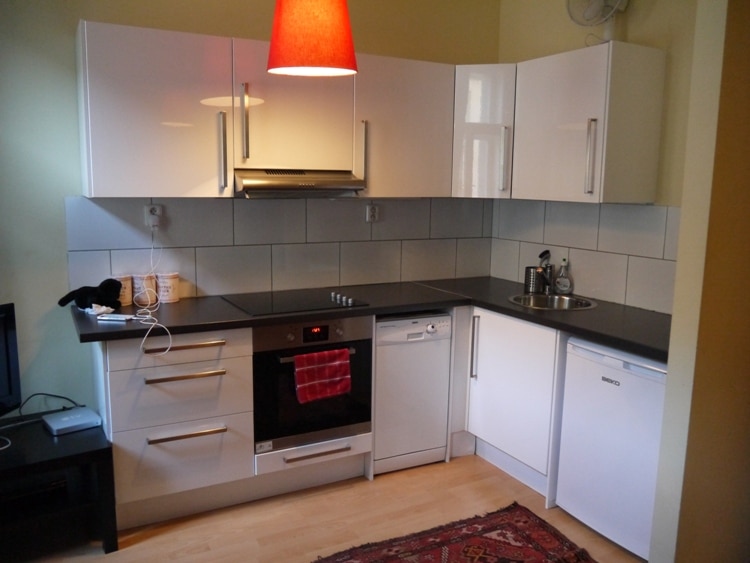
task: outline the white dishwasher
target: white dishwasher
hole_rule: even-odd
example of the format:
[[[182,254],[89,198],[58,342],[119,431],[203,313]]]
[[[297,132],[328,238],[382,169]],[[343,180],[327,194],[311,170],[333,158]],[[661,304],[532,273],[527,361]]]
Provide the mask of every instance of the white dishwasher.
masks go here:
[[[568,342],[564,389],[556,502],[563,509],[597,531],[644,559],[648,559],[652,525],[666,375],[666,364],[572,338]]]
[[[447,452],[452,323],[450,315],[439,314],[383,319],[377,321],[375,340],[376,347],[374,393],[374,473],[381,473],[444,460]]]

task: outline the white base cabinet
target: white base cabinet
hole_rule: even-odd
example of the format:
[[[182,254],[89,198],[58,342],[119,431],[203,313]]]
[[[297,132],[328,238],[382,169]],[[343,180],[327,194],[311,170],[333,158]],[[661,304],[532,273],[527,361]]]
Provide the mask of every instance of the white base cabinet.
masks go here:
[[[149,337],[141,349],[141,339],[120,340],[104,343],[102,362],[104,389],[100,411],[104,418],[105,431],[113,444],[116,498],[118,505],[252,477],[254,473],[252,357],[252,329],[238,329],[172,336],[170,350],[163,354],[163,348],[170,345],[169,336]]]
[[[475,307],[473,322],[474,334],[473,364],[469,387],[468,430],[478,438],[542,475],[547,475],[549,463],[559,341],[558,332],[552,329]]]
[[[517,65],[515,124],[512,183],[512,198],[597,203],[650,203],[654,201],[657,183],[665,69],[665,53],[656,49],[620,42],[609,43],[522,62]]]

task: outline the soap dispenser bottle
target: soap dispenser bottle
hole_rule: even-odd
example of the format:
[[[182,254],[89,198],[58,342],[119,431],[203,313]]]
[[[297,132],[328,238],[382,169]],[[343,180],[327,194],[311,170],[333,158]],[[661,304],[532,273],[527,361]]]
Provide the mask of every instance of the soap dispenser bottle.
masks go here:
[[[560,267],[554,282],[556,294],[570,294],[573,290],[573,281],[568,271],[568,263],[566,258],[562,258]]]

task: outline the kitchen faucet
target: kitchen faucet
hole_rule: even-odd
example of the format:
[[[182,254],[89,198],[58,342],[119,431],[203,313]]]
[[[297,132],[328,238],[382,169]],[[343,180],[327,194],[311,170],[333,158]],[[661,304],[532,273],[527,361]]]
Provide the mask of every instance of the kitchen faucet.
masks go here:
[[[546,248],[539,256],[540,262],[537,271],[542,277],[544,281],[544,295],[550,295],[554,293],[554,285],[555,265],[548,263],[551,255],[550,251]]]

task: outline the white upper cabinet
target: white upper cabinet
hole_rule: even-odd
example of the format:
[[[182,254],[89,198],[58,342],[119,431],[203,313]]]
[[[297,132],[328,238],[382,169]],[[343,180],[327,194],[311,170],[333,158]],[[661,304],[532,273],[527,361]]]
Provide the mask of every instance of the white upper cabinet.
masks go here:
[[[269,42],[234,38],[234,95],[235,99],[234,136],[234,163],[236,168],[353,170],[354,105],[354,77],[298,77],[267,74]],[[243,99],[247,102],[243,111],[242,103]]]
[[[511,193],[511,164],[512,160],[516,71],[516,64],[485,64],[481,65],[460,65],[456,67],[453,145],[452,195],[456,197],[509,198]]]
[[[626,43],[610,42],[596,46],[519,63],[517,67],[517,78],[512,190],[512,198],[579,202],[646,203],[654,201],[657,182],[664,80],[665,56],[663,51]]]
[[[366,197],[451,197],[451,175],[453,120],[454,65],[369,55],[357,54],[358,72],[356,76],[355,122],[367,121],[366,190],[361,194]]]
[[[226,38],[81,21],[79,28],[79,92],[84,185],[83,194],[92,197],[209,197],[232,196],[233,191],[227,129],[223,126],[221,111],[225,114],[227,127],[231,126],[231,39]]]

